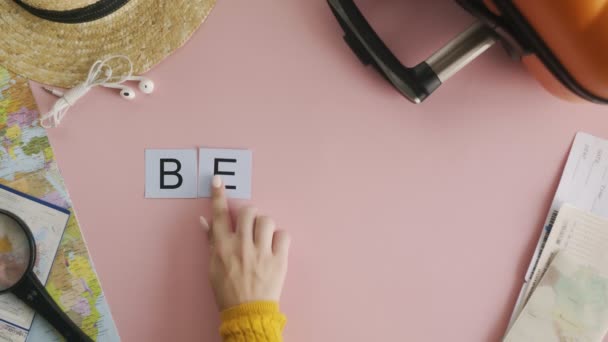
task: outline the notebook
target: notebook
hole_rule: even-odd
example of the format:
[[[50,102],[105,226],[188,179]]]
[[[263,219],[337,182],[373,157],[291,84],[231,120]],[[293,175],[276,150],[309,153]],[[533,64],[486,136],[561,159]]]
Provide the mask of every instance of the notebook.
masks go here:
[[[550,262],[557,253],[561,251],[566,251],[588,265],[601,266],[603,261],[608,260],[608,220],[596,215],[578,209],[568,204],[564,204],[559,211],[558,215],[538,261],[537,266],[532,276],[530,285],[524,296],[524,305],[535,290],[549,266]]]
[[[515,320],[504,341],[541,341],[546,342],[557,341],[601,341],[608,328],[608,220],[565,203],[559,211],[543,249],[524,298],[522,310]]]
[[[558,251],[526,304],[507,335],[503,342],[556,342],[569,341],[600,342],[608,329],[608,263],[604,260],[595,259],[590,263],[588,257],[581,257],[579,252],[570,249]]]
[[[570,203],[578,208],[601,216],[608,217],[608,141],[580,131],[576,136],[571,148],[562,176],[548,214],[535,251],[527,271],[524,277],[524,281],[509,324],[509,328],[522,309],[525,298],[529,297],[532,276],[535,274],[538,262],[559,210],[564,203]]]

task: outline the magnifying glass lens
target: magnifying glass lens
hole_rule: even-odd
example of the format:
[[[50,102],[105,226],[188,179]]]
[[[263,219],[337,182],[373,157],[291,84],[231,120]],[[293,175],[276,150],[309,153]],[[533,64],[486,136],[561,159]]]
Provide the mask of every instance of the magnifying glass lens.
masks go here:
[[[0,291],[4,291],[10,288],[19,282],[25,274],[28,268],[31,252],[26,233],[18,222],[12,218],[6,215],[0,214]]]

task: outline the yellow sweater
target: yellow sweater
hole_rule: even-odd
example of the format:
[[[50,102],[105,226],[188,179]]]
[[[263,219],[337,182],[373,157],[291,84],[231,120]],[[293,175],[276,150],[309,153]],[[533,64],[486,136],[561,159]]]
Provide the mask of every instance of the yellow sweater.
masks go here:
[[[253,302],[240,305],[226,310],[221,313],[221,320],[220,333],[224,342],[282,342],[282,332],[286,322],[286,318],[279,310],[278,304],[274,302]]]

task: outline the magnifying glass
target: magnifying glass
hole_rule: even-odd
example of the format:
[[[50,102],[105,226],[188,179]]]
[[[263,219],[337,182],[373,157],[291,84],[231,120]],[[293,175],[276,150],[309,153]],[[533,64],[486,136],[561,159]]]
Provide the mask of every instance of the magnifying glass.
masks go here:
[[[31,231],[24,221],[12,213],[0,208],[0,238],[5,241],[0,245],[0,294],[11,292],[42,316],[69,342],[92,342],[93,340],[89,337],[66,315],[50,296],[33,271],[36,255],[36,245]]]

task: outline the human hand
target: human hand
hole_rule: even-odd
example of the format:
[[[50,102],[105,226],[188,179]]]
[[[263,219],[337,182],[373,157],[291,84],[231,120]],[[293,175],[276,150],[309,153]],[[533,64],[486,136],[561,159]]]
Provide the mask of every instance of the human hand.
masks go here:
[[[219,176],[214,176],[212,184],[212,208],[213,214],[211,226],[201,215],[200,221],[203,227],[207,232],[211,249],[211,257],[209,269],[209,276],[219,310],[222,311],[240,304],[256,301],[279,301],[287,271],[290,237],[285,231],[277,230],[275,224],[272,219],[266,216],[258,216],[255,208],[245,207],[240,210],[234,230],[232,224],[227,201],[224,192],[224,186]]]

